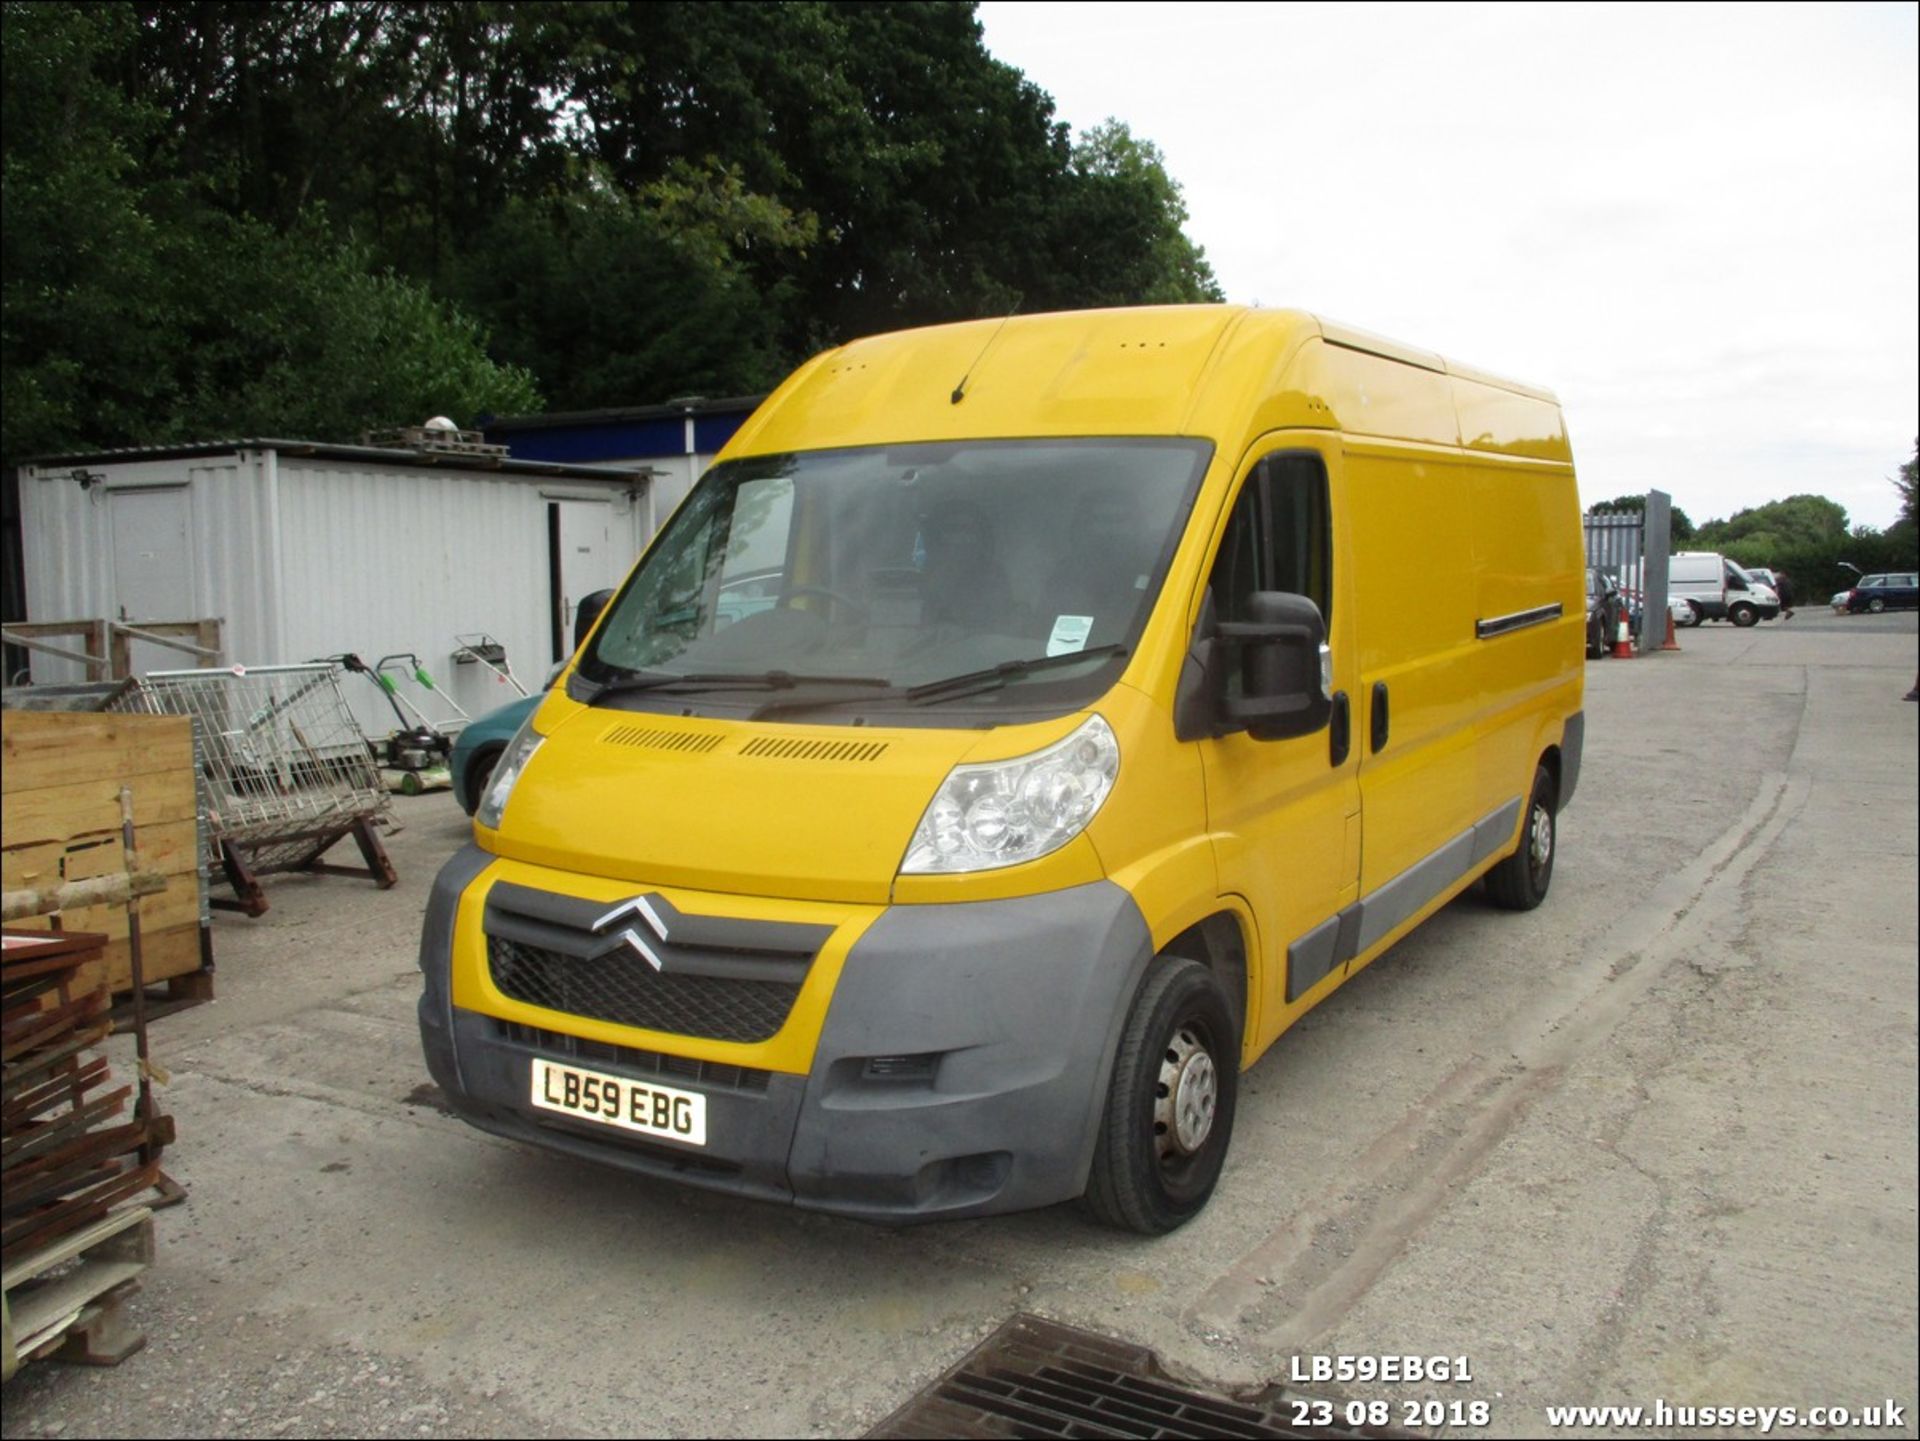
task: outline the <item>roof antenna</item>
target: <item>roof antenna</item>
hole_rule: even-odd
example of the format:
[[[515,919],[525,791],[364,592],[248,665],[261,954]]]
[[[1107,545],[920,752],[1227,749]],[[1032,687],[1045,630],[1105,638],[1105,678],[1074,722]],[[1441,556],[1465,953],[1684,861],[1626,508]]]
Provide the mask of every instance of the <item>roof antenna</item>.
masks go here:
[[[1017,303],[1001,321],[950,395],[950,404],[958,405],[965,397],[966,387],[971,375],[1006,325],[1018,311]]]

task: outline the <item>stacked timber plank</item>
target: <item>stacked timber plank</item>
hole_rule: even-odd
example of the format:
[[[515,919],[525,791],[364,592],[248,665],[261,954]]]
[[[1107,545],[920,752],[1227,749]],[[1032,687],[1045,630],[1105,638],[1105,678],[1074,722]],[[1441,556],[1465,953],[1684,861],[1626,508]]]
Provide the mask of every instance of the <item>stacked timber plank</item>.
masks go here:
[[[199,818],[191,722],[185,717],[8,710],[0,713],[0,796],[0,877],[8,893],[31,891],[50,894],[89,880],[126,875],[130,871],[159,872],[166,887],[138,899],[145,979],[203,999],[211,993],[201,900]],[[126,904],[108,901],[64,909],[61,928],[100,932],[107,938],[97,964],[110,994],[125,992],[132,985]],[[122,787],[132,788],[139,857],[125,854],[119,796]],[[48,929],[53,923],[44,918],[19,924]]]
[[[111,1032],[104,934],[10,930],[0,933],[0,1272],[4,1272],[4,1370],[9,1376],[21,1360],[66,1344],[83,1359],[114,1360],[140,1344],[121,1319],[117,1300],[152,1255],[147,1209],[125,1204],[160,1182],[159,1153],[172,1136],[171,1121],[157,1114],[146,1086],[118,1083],[97,1048]]]
[[[106,1058],[94,1052],[112,1031],[104,967],[98,964],[105,937],[95,934],[9,931],[0,954],[0,1073],[0,1261],[10,1265],[25,1253],[100,1219],[115,1205],[158,1182],[158,1152],[171,1128],[146,1116],[129,1114],[133,1085],[115,1083]]]

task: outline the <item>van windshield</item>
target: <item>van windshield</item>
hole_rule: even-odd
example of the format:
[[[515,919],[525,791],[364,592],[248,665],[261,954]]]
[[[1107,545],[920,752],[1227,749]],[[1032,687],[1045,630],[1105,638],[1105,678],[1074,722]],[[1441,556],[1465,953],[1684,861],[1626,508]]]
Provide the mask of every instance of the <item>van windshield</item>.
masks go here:
[[[1013,690],[1083,691],[1101,681],[1139,638],[1210,456],[1210,444],[1188,440],[1122,438],[917,444],[752,457],[718,465],[702,479],[613,602],[578,668],[585,700],[658,691],[679,707],[698,696],[758,710],[805,710],[882,699],[901,704],[938,705]]]

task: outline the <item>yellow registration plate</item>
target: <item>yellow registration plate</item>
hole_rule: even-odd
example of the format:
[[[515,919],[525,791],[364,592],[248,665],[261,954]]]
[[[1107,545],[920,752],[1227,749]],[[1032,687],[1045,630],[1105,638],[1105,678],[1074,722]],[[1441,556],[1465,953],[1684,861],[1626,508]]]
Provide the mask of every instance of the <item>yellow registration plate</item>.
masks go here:
[[[591,1071],[535,1058],[532,1063],[531,1100],[535,1107],[578,1118],[588,1119],[649,1136],[700,1146],[706,1145],[705,1096],[674,1088]]]

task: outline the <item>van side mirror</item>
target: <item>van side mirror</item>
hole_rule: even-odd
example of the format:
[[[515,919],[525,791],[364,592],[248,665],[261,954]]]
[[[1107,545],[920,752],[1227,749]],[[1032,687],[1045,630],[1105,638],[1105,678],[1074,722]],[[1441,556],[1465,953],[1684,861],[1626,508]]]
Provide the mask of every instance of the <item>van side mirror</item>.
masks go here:
[[[1175,706],[1176,735],[1183,740],[1246,730],[1254,740],[1278,740],[1311,734],[1328,726],[1333,703],[1326,685],[1325,624],[1316,604],[1305,596],[1282,592],[1256,592],[1248,599],[1248,620],[1233,622],[1215,622],[1211,596],[1203,607]],[[1228,677],[1238,674],[1238,694],[1229,695]]]
[[[612,589],[600,589],[585,596],[576,604],[573,647],[576,653],[591,631],[599,616],[615,594]]]

